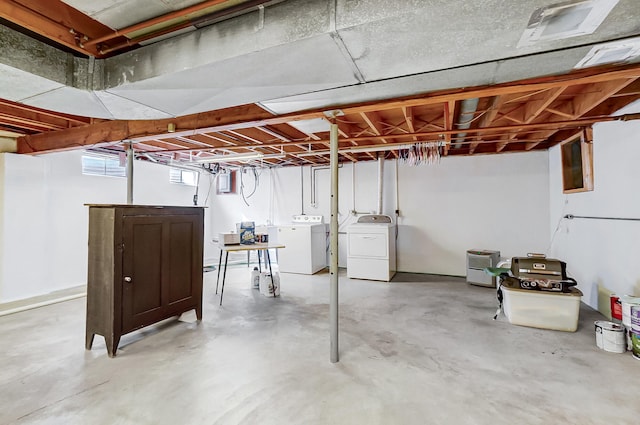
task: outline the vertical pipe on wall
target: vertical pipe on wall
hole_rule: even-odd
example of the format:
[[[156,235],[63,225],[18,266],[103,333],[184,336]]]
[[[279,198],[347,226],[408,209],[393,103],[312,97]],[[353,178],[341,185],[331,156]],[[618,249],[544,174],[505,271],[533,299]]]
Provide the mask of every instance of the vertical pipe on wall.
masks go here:
[[[383,189],[384,159],[384,155],[381,151],[378,154],[378,197],[377,210],[377,214],[382,214],[383,198]]]
[[[300,169],[300,177],[301,197],[301,214],[304,215],[304,178],[303,173],[304,167],[301,166]]]
[[[331,178],[331,203],[330,226],[330,342],[330,360],[333,364],[339,361],[338,339],[338,126],[334,119],[331,123],[330,136],[330,156]]]
[[[274,168],[268,168],[269,174],[269,207],[268,220],[267,224],[273,225],[274,221],[274,174]]]
[[[398,158],[396,158],[395,161],[395,207],[396,223],[397,223],[400,212],[399,205],[399,189],[398,162]]]
[[[357,162],[353,162],[352,165],[352,211],[354,215],[357,210],[356,208],[356,204],[355,200],[356,192],[355,188],[356,184],[355,185],[356,179],[355,173],[356,171],[356,166]]]
[[[131,142],[127,143],[126,156],[126,164],[127,186],[127,204],[133,204],[133,165],[134,157],[133,146]]]

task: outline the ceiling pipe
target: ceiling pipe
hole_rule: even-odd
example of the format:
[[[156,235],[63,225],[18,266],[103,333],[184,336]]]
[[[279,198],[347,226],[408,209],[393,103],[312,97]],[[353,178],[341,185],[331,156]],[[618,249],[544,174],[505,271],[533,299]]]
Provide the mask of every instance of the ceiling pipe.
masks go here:
[[[478,106],[479,98],[462,99],[458,121],[455,125],[458,130],[464,130],[469,129],[474,118]],[[462,132],[457,134],[457,140],[463,141],[467,134],[467,132]],[[453,145],[454,148],[460,148],[460,142]]]
[[[100,49],[100,53],[104,55],[159,37],[190,27],[199,28],[216,22],[223,19],[231,18],[258,8],[268,3],[270,4],[277,3],[281,1],[269,0],[255,0],[249,1],[198,17],[190,19],[185,16],[225,2],[218,0],[203,3],[146,21],[118,30],[108,35],[85,42],[85,46],[89,46],[95,44],[99,44],[118,37],[127,37],[126,34],[143,30],[173,20],[184,18],[185,20],[176,24],[125,41],[116,45]],[[191,11],[192,8],[197,8],[197,10]]]
[[[121,36],[125,36],[129,33],[146,29],[152,26],[158,25],[171,20],[180,18],[185,16],[223,3],[228,0],[209,0],[174,12],[173,12],[145,21],[117,30],[109,34],[86,41],[84,46],[92,46]]]
[[[319,170],[331,169],[331,167],[329,166],[311,166],[311,200],[310,205],[315,208],[317,208],[316,179],[316,172]]]
[[[315,208],[317,208],[317,180],[316,171],[321,170],[329,169],[332,167],[328,166],[320,165],[321,166],[311,165],[311,200],[310,205]],[[338,164],[338,168],[342,168],[342,164]]]

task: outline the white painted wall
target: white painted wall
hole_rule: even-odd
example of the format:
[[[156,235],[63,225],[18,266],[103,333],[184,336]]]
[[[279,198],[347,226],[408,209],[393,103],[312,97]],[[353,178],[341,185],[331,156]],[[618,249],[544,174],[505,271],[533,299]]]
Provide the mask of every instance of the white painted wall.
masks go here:
[[[594,125],[593,153],[594,157],[594,191],[564,195],[562,191],[562,177],[560,151],[559,147],[552,148],[549,155],[550,181],[550,230],[553,240],[549,254],[566,262],[569,273],[579,282],[578,286],[584,294],[583,301],[596,309],[598,305],[598,284],[616,293],[640,295],[640,263],[637,258],[640,253],[640,221],[572,219],[562,219],[564,215],[640,218],[640,198],[638,192],[640,185],[640,168],[637,164],[640,159],[640,121],[601,123]],[[640,103],[617,113],[640,112]]]
[[[85,284],[87,268],[88,213],[84,203],[126,203],[126,179],[121,178],[81,175],[81,151],[43,155],[36,157],[12,154],[1,154],[0,185],[0,266],[0,302],[8,302]],[[169,183],[169,169],[164,166],[146,162],[136,161],[134,165],[134,203],[162,205],[192,205],[193,187]],[[201,194],[207,191],[208,179],[204,178],[201,183]],[[205,200],[202,196],[199,205]]]
[[[549,162],[547,152],[488,156],[444,158],[439,165],[414,167],[398,164],[399,190],[396,194],[396,162],[391,160],[385,162],[385,183],[383,213],[391,215],[399,208],[398,267],[400,271],[458,275],[465,275],[465,251],[471,248],[499,249],[506,257],[546,250],[549,243]],[[31,157],[3,153],[0,188],[1,258],[0,303],[84,284],[86,280],[87,211],[84,203],[125,203],[126,180],[116,178],[81,175],[81,151]],[[213,179],[206,175],[201,178],[199,205],[207,204],[205,227],[205,261],[210,264],[217,262],[218,252],[213,240],[218,233],[234,229],[237,221],[252,220],[259,224],[286,224],[294,214],[323,214],[328,223],[330,174],[326,169],[315,170],[317,203],[311,204],[311,166],[260,170],[257,189],[246,205],[239,194],[217,196]],[[357,217],[350,212],[371,213],[377,208],[377,163],[373,161],[346,165],[339,169],[340,251],[340,265],[346,266],[346,229]],[[195,188],[169,184],[167,167],[136,161],[134,177],[134,202],[144,204],[191,205]],[[255,180],[252,172],[243,173],[244,191],[246,195],[253,191]]]
[[[9,154],[0,154],[0,302],[9,301],[41,294],[48,291],[42,289],[47,287],[50,277],[48,256],[56,250],[51,247],[47,226],[48,198],[45,190],[46,174],[46,162],[42,158]]]
[[[394,160],[385,161],[383,213],[393,216],[396,209],[400,209],[398,243],[398,271],[459,275],[465,275],[465,250],[473,248],[498,249],[506,257],[524,255],[528,252],[545,252],[549,244],[549,193],[548,156],[547,151],[489,156],[444,158],[439,165],[410,167],[400,163],[398,167],[398,204],[396,204],[396,165]],[[253,220],[258,224],[269,218],[276,224],[287,224],[294,213],[321,214],[329,221],[330,197],[330,176],[328,170],[317,170],[317,205],[311,205],[311,167],[264,170],[258,189],[246,207],[239,195],[213,195],[211,206],[214,232],[234,230],[234,224],[241,219]],[[340,186],[339,190],[340,232],[346,232],[347,228],[356,218],[350,211],[369,213],[377,209],[377,162],[371,161],[344,165],[339,171]],[[346,266],[346,237],[340,234],[340,266]],[[249,174],[244,184],[253,190],[253,181]],[[304,207],[300,200],[300,192],[304,192]],[[271,174],[273,187],[268,184]]]
[[[444,158],[437,167],[400,167],[400,207],[401,211],[398,258],[399,270],[405,271],[455,275],[465,275],[466,250],[473,248],[499,250],[503,257],[523,256],[530,252],[545,252],[550,239],[544,230],[549,227],[548,178],[548,152],[513,153],[511,154]]]

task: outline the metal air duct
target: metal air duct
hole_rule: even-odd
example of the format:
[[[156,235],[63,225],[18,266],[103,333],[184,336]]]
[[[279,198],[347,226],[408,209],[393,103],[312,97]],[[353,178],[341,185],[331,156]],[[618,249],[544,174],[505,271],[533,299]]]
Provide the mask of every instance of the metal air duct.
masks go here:
[[[469,99],[464,99],[461,103],[458,121],[455,125],[460,130],[464,130],[470,128],[472,122],[474,118],[478,105],[479,98],[473,98]],[[461,146],[460,142],[464,142],[464,138],[466,137],[467,132],[460,132],[462,133],[457,133],[456,138],[457,143],[452,146],[457,149]]]

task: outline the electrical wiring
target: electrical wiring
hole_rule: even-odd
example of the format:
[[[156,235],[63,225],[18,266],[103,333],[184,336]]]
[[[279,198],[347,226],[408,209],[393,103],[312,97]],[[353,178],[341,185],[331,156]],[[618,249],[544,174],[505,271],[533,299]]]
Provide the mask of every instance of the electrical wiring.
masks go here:
[[[251,167],[254,177],[254,187],[249,195],[245,195],[244,190],[244,179],[243,177],[245,169],[243,168],[240,169],[240,192],[243,200],[246,205],[250,206],[247,200],[254,195],[259,185],[259,178],[261,173],[258,174],[255,167]]]
[[[203,166],[202,168],[209,173],[209,187],[207,191],[207,194],[205,199],[204,204],[207,205],[211,190],[215,185],[217,182],[219,174],[220,168],[219,170],[219,165],[215,165],[217,166],[212,170]]]
[[[247,195],[246,198],[248,199],[252,197],[255,193],[259,184],[259,180],[260,176],[262,173],[262,171],[258,174],[255,167],[254,168],[253,166],[252,171],[254,175],[254,188],[251,194]]]
[[[244,170],[242,167],[239,172],[240,176],[240,193],[242,197],[244,203],[248,206],[250,206],[250,204],[248,203],[244,194],[244,179],[243,181]]]
[[[566,195],[565,198],[563,208],[559,218],[557,224],[546,251],[546,256],[547,254],[548,256],[556,236],[559,232],[562,222],[565,218],[565,213],[568,203],[568,199]]]

